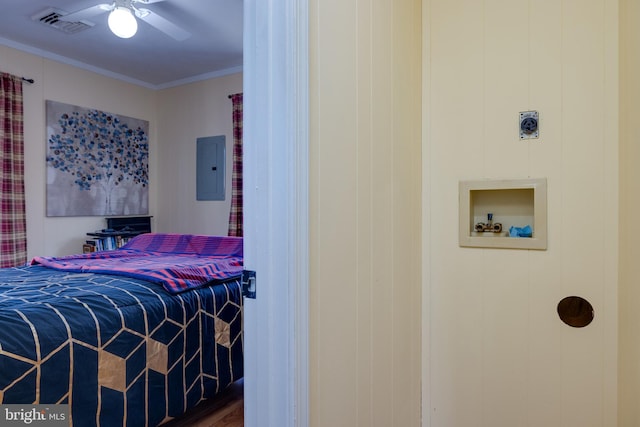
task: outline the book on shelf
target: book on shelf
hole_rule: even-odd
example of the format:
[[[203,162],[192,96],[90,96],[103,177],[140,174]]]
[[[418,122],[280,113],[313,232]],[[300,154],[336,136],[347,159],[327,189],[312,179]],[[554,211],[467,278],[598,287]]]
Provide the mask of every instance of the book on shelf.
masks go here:
[[[93,239],[87,240],[85,245],[83,245],[83,253],[90,252],[118,249],[125,245],[130,239],[140,234],[151,232],[150,220],[151,216],[146,216],[142,217],[122,217],[106,218],[108,227],[94,232],[85,233]]]
[[[116,235],[114,236],[100,237],[96,237],[92,240],[87,240],[83,247],[83,252],[90,252],[119,249],[123,246],[129,241],[130,237],[124,236]]]

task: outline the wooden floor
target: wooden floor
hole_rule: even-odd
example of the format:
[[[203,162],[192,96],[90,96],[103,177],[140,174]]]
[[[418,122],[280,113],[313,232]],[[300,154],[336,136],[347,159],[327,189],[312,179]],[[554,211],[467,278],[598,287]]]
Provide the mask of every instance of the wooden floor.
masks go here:
[[[166,423],[161,427],[244,427],[244,421],[243,380],[241,379],[230,386],[213,399],[202,402],[182,416]]]

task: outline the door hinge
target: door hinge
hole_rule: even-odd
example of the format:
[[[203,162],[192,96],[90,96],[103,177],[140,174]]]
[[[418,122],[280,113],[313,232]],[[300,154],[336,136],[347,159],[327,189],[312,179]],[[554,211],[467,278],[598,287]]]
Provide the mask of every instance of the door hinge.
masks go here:
[[[244,297],[255,299],[256,297],[256,272],[249,270],[243,270],[241,282],[242,282],[242,293]]]

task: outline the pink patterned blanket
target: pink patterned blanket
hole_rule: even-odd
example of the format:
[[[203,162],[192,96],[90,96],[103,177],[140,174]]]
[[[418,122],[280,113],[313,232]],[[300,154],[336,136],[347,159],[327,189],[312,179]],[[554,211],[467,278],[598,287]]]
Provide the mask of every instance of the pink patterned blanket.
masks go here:
[[[243,269],[243,253],[242,238],[198,235],[147,233],[135,237],[120,249],[60,257],[35,257],[30,264],[39,264],[54,269],[74,272],[111,274],[139,278],[162,284],[169,293],[177,293],[203,286],[213,282],[220,282],[240,277]]]

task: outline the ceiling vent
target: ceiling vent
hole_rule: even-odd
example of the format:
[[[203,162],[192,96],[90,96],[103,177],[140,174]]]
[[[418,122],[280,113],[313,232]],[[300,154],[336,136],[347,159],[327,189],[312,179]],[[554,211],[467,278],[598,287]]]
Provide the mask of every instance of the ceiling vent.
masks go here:
[[[93,27],[95,24],[84,20],[79,22],[69,22],[60,20],[61,17],[69,13],[58,9],[49,8],[31,17],[33,21],[37,21],[51,28],[53,28],[68,34],[74,34]]]

